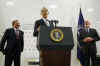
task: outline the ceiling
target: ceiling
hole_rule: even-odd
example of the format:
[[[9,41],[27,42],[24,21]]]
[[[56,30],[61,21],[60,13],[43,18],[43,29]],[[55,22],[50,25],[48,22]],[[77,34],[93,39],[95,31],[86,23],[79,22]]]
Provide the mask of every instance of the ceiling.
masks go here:
[[[35,20],[39,19],[40,17],[41,19],[40,15],[40,11],[42,7],[47,7],[49,10],[49,19],[55,19],[59,20],[59,25],[64,26],[76,26],[77,24],[79,13],[79,8],[83,9],[82,10],[82,11],[84,18],[90,20],[93,24],[98,23],[100,23],[100,13],[99,15],[100,9],[100,0],[0,0],[0,24],[5,26],[7,27],[11,26],[11,21],[14,19],[19,19],[22,25],[23,24],[34,24]]]

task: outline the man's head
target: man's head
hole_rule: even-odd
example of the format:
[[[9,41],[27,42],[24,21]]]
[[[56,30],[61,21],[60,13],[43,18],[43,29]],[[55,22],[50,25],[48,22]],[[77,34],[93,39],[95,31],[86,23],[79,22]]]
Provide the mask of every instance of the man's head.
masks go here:
[[[86,29],[87,28],[90,28],[90,24],[91,25],[89,21],[87,20],[86,20],[84,25]]]
[[[41,15],[43,18],[47,18],[48,16],[48,9],[44,7],[44,8],[41,9]]]
[[[17,29],[19,29],[20,25],[19,21],[17,20],[13,20],[12,22],[12,26]]]

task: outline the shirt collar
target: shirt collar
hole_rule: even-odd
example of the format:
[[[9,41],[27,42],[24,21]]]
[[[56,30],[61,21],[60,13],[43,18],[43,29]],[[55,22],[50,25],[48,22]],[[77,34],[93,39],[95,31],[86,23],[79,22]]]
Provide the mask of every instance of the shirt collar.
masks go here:
[[[49,19],[45,18],[42,18],[44,22],[47,22],[45,21]]]
[[[13,28],[15,31],[20,29]]]
[[[91,28],[84,28],[89,30]]]

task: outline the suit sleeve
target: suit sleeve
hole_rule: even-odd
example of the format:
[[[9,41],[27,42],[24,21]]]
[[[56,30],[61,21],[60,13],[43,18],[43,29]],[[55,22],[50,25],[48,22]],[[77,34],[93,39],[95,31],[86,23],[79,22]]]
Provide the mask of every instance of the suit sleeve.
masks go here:
[[[94,34],[95,34],[93,38],[94,38],[94,41],[99,41],[100,39],[100,37],[95,29],[94,30]]]
[[[77,39],[79,44],[80,47],[83,40],[81,37],[82,36],[77,35]]]
[[[8,29],[5,31],[0,43],[0,51],[3,51],[4,49],[5,43],[8,37],[9,31]]]
[[[38,30],[37,30],[40,24],[38,24],[38,21],[36,21],[34,27],[34,29],[33,36],[37,37],[38,35]]]
[[[83,38],[84,39],[85,38],[82,33],[81,31],[78,35],[77,33],[77,39],[79,43],[80,46],[84,46]]]
[[[24,46],[24,32],[22,32],[22,36],[21,45],[21,52],[23,52]]]

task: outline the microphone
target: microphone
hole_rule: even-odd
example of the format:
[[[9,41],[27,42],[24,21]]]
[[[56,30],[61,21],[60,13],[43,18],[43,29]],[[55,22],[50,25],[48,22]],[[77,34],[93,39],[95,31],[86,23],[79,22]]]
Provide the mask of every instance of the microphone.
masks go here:
[[[53,24],[54,22],[55,26],[53,27],[56,27],[59,22],[58,20],[53,20],[49,21]]]
[[[58,20],[53,20],[49,21],[52,22],[56,24],[60,23],[59,22]]]

